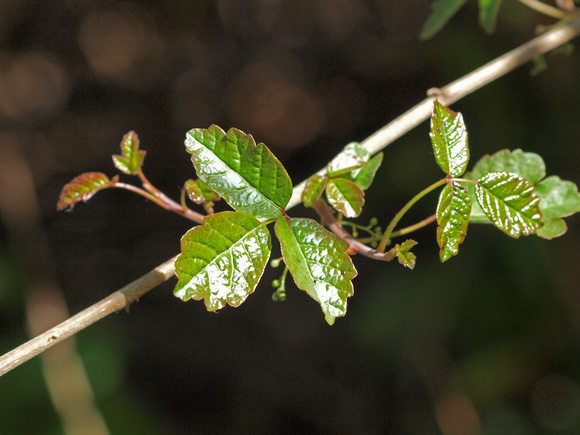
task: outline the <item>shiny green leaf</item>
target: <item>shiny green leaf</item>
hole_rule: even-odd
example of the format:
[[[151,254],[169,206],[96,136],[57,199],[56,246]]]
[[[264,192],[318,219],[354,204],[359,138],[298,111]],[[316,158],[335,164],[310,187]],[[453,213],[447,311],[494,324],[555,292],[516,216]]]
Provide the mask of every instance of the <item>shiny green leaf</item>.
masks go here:
[[[77,202],[81,201],[86,202],[98,191],[107,188],[114,187],[114,183],[119,179],[115,177],[111,180],[103,173],[90,172],[92,173],[85,173],[75,178],[69,183],[65,185],[61,191],[57,205],[57,211],[68,209],[72,210]]]
[[[540,208],[543,214],[544,226],[536,232],[538,236],[549,239],[560,236],[566,232],[567,228],[566,224],[561,218],[580,212],[580,195],[577,187],[573,182],[561,180],[558,176],[550,176],[537,185],[535,192],[540,198]]]
[[[443,263],[453,256],[458,254],[459,245],[463,242],[465,238],[471,210],[471,199],[466,189],[461,185],[457,183],[447,184],[441,192],[437,209],[437,240],[440,247],[440,259]]]
[[[146,152],[147,151],[139,150],[139,139],[135,132],[132,131],[123,136],[120,146],[122,155],[116,155],[112,156],[114,164],[121,172],[128,174],[137,174],[141,169]]]
[[[351,281],[357,274],[350,257],[346,252],[349,246],[346,241],[325,229],[313,220],[303,218],[289,219],[284,216],[277,218],[275,227],[276,235],[280,241],[283,258],[293,277],[297,287],[305,291],[320,304],[327,322],[332,326],[336,317],[345,316],[347,307],[347,298],[352,296],[354,291]]]
[[[370,156],[370,153],[358,143],[352,142],[345,147],[327,166],[327,172],[329,177],[336,177],[359,169],[367,165],[367,162]]]
[[[202,224],[188,231],[181,240],[181,252],[175,263],[175,270],[179,281],[174,291],[174,295],[185,301],[192,299],[199,300],[204,299],[207,311],[215,311],[222,308],[227,304],[237,307],[253,292],[263,273],[271,252],[271,239],[266,224],[245,213],[239,212],[224,212],[205,216]]]
[[[546,175],[546,168],[543,159],[537,154],[529,152],[524,152],[519,149],[512,151],[505,149],[497,152],[492,155],[485,155],[476,163],[471,172],[466,174],[464,177],[475,181],[482,177],[489,172],[500,172],[504,171],[516,173],[534,185]],[[473,200],[470,222],[486,223],[490,222],[485,214],[477,202]],[[465,187],[473,198],[474,196],[474,186],[470,184]],[[542,201],[539,208],[543,208]]]
[[[522,234],[527,235],[535,233],[542,225],[542,216],[539,205],[541,199],[534,191],[534,186],[516,173],[510,172],[491,172],[479,179],[475,191],[477,201],[484,212],[494,225],[511,237],[517,238]]]
[[[468,0],[435,0],[432,4],[432,11],[424,25],[419,37],[423,40],[428,39],[435,35],[458,11],[466,2]]]
[[[369,160],[367,166],[365,166],[360,169],[347,174],[343,175],[343,177],[352,181],[356,184],[363,190],[367,190],[371,185],[375,175],[382,162],[383,158],[383,153],[381,152],[376,155]]]
[[[442,105],[436,100],[434,103],[434,107],[431,118],[431,128],[430,135],[436,161],[444,172],[453,177],[459,177],[465,172],[469,159],[468,137],[466,128],[461,113],[457,113]]]
[[[326,185],[328,178],[318,175],[314,175],[307,179],[301,198],[302,201],[306,207],[310,207],[317,199],[319,199]]]
[[[218,193],[236,210],[246,212],[257,218],[274,218],[280,215],[287,204],[292,194],[292,183],[284,167],[264,144],[256,144],[252,136],[233,128],[226,133],[220,128],[214,125],[206,129],[193,129],[187,133],[185,144],[188,152],[192,154],[192,161],[200,179]]]
[[[410,251],[414,246],[418,244],[415,240],[409,239],[402,243],[401,245],[397,244],[388,252],[394,256],[397,256],[399,263],[408,268],[413,270],[416,264],[416,258],[415,254]]]
[[[482,28],[488,33],[492,33],[495,29],[497,17],[501,3],[501,0],[478,0],[479,6],[479,21]]]
[[[331,178],[326,185],[326,195],[329,203],[338,211],[348,218],[358,217],[362,211],[362,207],[364,204],[364,191],[356,184],[352,181],[342,178]]]

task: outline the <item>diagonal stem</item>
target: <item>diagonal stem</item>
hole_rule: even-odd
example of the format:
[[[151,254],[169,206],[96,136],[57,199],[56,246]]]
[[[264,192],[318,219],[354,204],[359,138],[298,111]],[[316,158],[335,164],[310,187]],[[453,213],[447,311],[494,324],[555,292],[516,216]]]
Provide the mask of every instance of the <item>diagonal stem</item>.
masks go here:
[[[429,118],[435,97],[444,105],[449,105],[531,60],[537,56],[545,53],[569,41],[580,34],[580,17],[552,29],[443,88],[429,92],[429,97],[364,140],[361,144],[373,154],[384,148],[401,136]],[[137,298],[173,276],[174,257],[132,283],[52,329],[23,344],[0,358],[0,376],[47,349],[113,312],[123,309]],[[292,197],[286,209],[298,205],[306,182],[302,182],[294,188]],[[327,170],[323,169],[316,174],[324,175]]]

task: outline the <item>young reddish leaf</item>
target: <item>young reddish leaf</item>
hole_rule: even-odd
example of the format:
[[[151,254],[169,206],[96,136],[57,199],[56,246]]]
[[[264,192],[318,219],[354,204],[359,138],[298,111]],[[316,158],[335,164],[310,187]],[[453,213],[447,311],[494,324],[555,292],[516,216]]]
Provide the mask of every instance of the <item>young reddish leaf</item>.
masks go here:
[[[256,144],[252,136],[233,128],[226,133],[219,127],[213,125],[207,129],[193,129],[187,133],[185,144],[188,152],[192,154],[192,161],[199,177],[215,191],[221,195],[235,210],[246,212],[257,218],[274,218],[281,215],[292,194],[292,183],[284,167],[264,144]]]
[[[327,173],[330,178],[335,177],[352,172],[365,166],[368,164],[367,162],[370,156],[370,153],[358,143],[352,142],[345,147],[327,166]]]
[[[313,175],[306,181],[304,189],[302,193],[301,199],[305,206],[309,207],[318,199],[319,199],[326,185],[328,178],[318,175]]]
[[[414,246],[418,244],[415,240],[409,239],[402,243],[401,245],[397,244],[388,253],[394,256],[396,255],[400,264],[412,270],[414,269],[416,262],[416,258],[415,254],[410,251]]]
[[[437,240],[440,247],[440,259],[443,263],[453,256],[458,254],[459,245],[463,242],[465,238],[471,210],[471,199],[466,189],[461,185],[457,183],[447,184],[441,192],[436,212],[438,225],[437,232]]]
[[[336,210],[342,213],[346,218],[351,218],[359,216],[362,211],[362,207],[364,204],[364,192],[358,185],[353,182],[343,178],[331,178],[326,185],[326,195],[329,202]]]
[[[135,132],[132,131],[123,136],[120,146],[122,155],[114,155],[112,158],[115,165],[121,172],[128,174],[137,174],[141,169],[146,152],[147,151],[139,150],[139,140]]]
[[[266,224],[245,213],[239,212],[224,212],[205,216],[202,225],[189,230],[181,240],[181,252],[175,263],[175,270],[179,281],[174,291],[174,295],[185,301],[192,299],[199,300],[203,298],[208,311],[215,311],[222,308],[227,304],[237,307],[253,292],[263,273],[271,252],[271,239]]]
[[[69,183],[65,185],[61,191],[58,203],[57,204],[57,210],[60,211],[66,209],[73,209],[75,204],[80,201],[87,202],[97,191],[107,188],[114,187],[114,183],[119,179],[115,177],[111,180],[103,173],[90,172],[92,173],[85,173],[75,178]]]
[[[304,218],[290,219],[281,215],[276,221],[275,230],[280,243],[284,261],[293,277],[298,288],[305,291],[320,304],[328,324],[332,325],[336,317],[345,316],[347,307],[347,298],[352,296],[354,291],[351,281],[357,274],[350,257],[346,252],[349,246],[346,241],[325,229],[313,220]]]
[[[511,237],[518,238],[522,234],[527,235],[535,233],[542,225],[542,216],[539,205],[541,199],[534,191],[534,186],[514,172],[491,172],[479,179],[475,191],[477,201],[484,212],[495,226]]]
[[[423,40],[429,39],[437,33],[458,11],[466,2],[468,0],[435,0],[432,4],[432,11],[424,25],[419,37]]]
[[[543,214],[544,226],[535,233],[542,238],[551,239],[562,235],[568,230],[565,222],[561,218],[580,212],[580,195],[577,187],[573,182],[561,180],[558,176],[550,176],[537,185],[535,192],[540,198],[540,208]]]
[[[460,177],[465,171],[469,158],[468,137],[466,128],[461,113],[457,113],[442,105],[436,100],[434,103],[434,107],[431,118],[431,128],[430,135],[436,161],[444,172],[453,177]]]
[[[502,0],[478,0],[479,4],[479,21],[482,28],[489,34],[493,33],[495,29],[497,16],[500,6]]]

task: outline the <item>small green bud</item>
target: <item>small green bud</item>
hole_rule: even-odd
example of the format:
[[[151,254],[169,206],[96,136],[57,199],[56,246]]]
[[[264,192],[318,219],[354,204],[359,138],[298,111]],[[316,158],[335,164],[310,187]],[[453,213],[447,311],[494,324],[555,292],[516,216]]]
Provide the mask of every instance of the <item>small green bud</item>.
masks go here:
[[[378,219],[375,217],[374,217],[370,219],[369,226],[372,227],[376,226],[378,223]]]
[[[278,288],[282,285],[281,284],[280,280],[276,279],[274,280],[273,280],[271,284],[273,288]]]
[[[276,268],[279,267],[282,260],[281,258],[279,258],[271,260],[270,265],[272,268]]]

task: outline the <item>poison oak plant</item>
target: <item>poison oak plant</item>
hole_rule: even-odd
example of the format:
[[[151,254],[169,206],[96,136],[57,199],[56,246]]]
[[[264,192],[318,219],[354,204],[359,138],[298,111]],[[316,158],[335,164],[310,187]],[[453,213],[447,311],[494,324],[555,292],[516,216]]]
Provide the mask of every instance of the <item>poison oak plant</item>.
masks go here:
[[[118,176],[111,179],[101,173],[82,174],[64,187],[57,206],[59,210],[72,209],[78,201],[86,201],[98,191],[114,187],[127,189],[143,195],[162,207],[197,221],[200,215],[189,208],[185,198],[202,205],[208,214],[201,219],[201,224],[188,231],[181,240],[181,253],[175,262],[175,272],[179,280],[173,294],[184,301],[203,299],[207,310],[215,311],[229,305],[237,307],[255,290],[269,261],[272,248],[271,225],[279,242],[286,270],[275,284],[275,299],[285,299],[285,279],[289,270],[296,285],[319,303],[329,325],[347,312],[347,299],[354,294],[352,280],[358,275],[350,256],[359,252],[377,260],[390,261],[395,259],[412,270],[417,260],[411,249],[418,243],[410,238],[387,250],[393,238],[404,236],[436,220],[436,238],[442,263],[458,254],[471,222],[489,222],[512,238],[533,234],[549,239],[566,233],[566,224],[561,218],[580,211],[580,196],[574,183],[552,176],[544,179],[546,172],[542,157],[533,153],[505,150],[479,160],[470,173],[466,173],[469,160],[468,134],[462,115],[451,110],[435,100],[431,118],[430,136],[435,160],[446,176],[418,192],[388,223],[383,232],[376,219],[366,227],[347,220],[360,216],[364,203],[364,191],[370,187],[383,158],[382,152],[374,156],[357,143],[348,144],[327,166],[325,175],[315,175],[308,179],[302,194],[302,202],[318,211],[322,221],[289,216],[285,211],[293,191],[291,179],[281,163],[264,144],[255,142],[252,136],[234,128],[226,132],[214,125],[206,129],[194,129],[187,133],[185,144],[199,178],[184,182],[181,204],[176,204],[148,182],[142,171],[145,154],[134,131],[125,135],[121,143],[121,156],[113,156],[114,165],[126,174],[138,175],[144,188],[121,183]],[[417,201],[441,187],[435,215],[412,226],[395,231],[398,222]],[[222,198],[235,210],[213,214],[213,203]]]
[[[89,200],[98,191],[109,188],[120,188],[132,191],[167,209],[199,224],[185,234],[181,242],[181,253],[126,286],[67,320],[0,357],[0,376],[111,313],[125,308],[143,294],[175,275],[179,278],[174,294],[182,300],[203,300],[208,310],[215,311],[228,305],[239,306],[255,289],[269,261],[272,244],[272,228],[281,248],[283,258],[270,260],[272,266],[285,265],[281,277],[273,282],[275,300],[286,299],[286,280],[289,271],[296,285],[318,302],[329,325],[346,313],[348,298],[354,294],[352,281],[357,273],[350,256],[358,253],[380,261],[397,260],[412,270],[417,261],[412,249],[418,242],[402,237],[436,221],[435,235],[442,263],[459,253],[459,245],[465,241],[469,224],[486,222],[494,225],[509,236],[534,235],[549,239],[565,234],[567,227],[562,218],[580,211],[580,198],[576,184],[553,176],[546,177],[545,163],[539,155],[519,150],[504,150],[483,158],[468,173],[469,153],[467,132],[462,115],[451,111],[447,106],[529,61],[536,61],[536,73],[544,54],[565,44],[580,34],[580,17],[572,0],[558,0],[555,7],[537,0],[518,0],[523,4],[541,13],[560,20],[543,34],[444,87],[429,89],[427,98],[361,142],[350,144],[322,170],[294,188],[286,170],[264,144],[256,144],[252,137],[234,128],[226,132],[216,126],[187,132],[185,143],[199,178],[185,181],[179,203],[174,201],[151,184],[142,171],[145,155],[134,132],[126,134],[121,143],[121,155],[113,156],[114,164],[122,173],[139,177],[141,187],[121,182],[119,175],[111,178],[102,173],[84,173],[64,187],[57,205],[59,210],[72,209],[77,202]],[[382,148],[431,117],[430,136],[436,162],[443,171],[444,177],[421,190],[394,217],[373,218],[366,226],[355,221],[364,207],[364,191],[369,189],[383,159]],[[422,39],[431,38],[465,4],[467,0],[436,0],[421,34]],[[398,222],[415,203],[436,189],[440,189],[439,201],[434,214],[411,226],[397,229]],[[501,0],[479,0],[480,24],[487,32],[493,32]],[[321,221],[289,216],[288,210],[300,202],[313,208]],[[235,210],[214,214],[214,203],[222,198]],[[193,211],[189,204],[194,203],[200,211]]]

